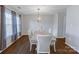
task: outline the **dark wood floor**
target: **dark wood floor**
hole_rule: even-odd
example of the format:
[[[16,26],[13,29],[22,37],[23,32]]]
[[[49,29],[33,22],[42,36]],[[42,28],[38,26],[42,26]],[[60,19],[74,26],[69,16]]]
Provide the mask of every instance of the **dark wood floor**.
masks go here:
[[[30,48],[29,50],[30,44],[30,43],[27,35],[23,35],[23,36],[15,41],[12,45],[7,48],[2,52],[0,53],[5,54],[29,54],[30,52],[29,53]]]
[[[36,50],[34,49],[36,49],[36,45],[34,45],[32,46],[32,50],[30,52],[30,43],[27,35],[25,35],[23,36],[17,40],[15,41],[17,42],[15,42],[10,46],[7,48],[2,52],[0,53],[3,54],[36,54]],[[77,54],[77,52],[65,44],[66,45],[64,45],[61,44],[60,46],[57,42],[56,44],[58,44],[58,45],[55,46],[60,48],[55,48],[57,49],[56,50],[58,51],[54,52],[53,46],[50,46],[50,54]],[[64,48],[61,48],[59,47],[62,45],[62,46],[64,46]]]
[[[54,50],[53,46],[50,46],[50,54],[79,54],[77,52],[68,46],[66,44],[65,49],[60,49],[60,51],[58,51],[54,52]],[[31,54],[36,54],[37,53],[35,49],[36,47],[36,45],[33,45],[31,52]]]

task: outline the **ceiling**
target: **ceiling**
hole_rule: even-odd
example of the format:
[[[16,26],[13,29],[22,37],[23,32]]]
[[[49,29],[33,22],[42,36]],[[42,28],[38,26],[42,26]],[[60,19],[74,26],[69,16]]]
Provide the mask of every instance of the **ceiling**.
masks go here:
[[[37,9],[40,8],[40,12],[39,10],[40,14],[44,14],[47,15],[48,14],[49,15],[53,14],[57,12],[59,12],[68,7],[70,6],[68,5],[6,5],[6,7],[18,12],[19,13],[26,15],[33,15],[37,14]]]

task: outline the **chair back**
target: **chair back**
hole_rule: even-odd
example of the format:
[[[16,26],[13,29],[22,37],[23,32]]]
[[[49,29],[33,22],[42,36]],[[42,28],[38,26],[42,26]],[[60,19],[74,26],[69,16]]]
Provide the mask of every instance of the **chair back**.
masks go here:
[[[52,36],[48,35],[45,36],[39,35],[37,37],[37,53],[50,53],[50,45]]]

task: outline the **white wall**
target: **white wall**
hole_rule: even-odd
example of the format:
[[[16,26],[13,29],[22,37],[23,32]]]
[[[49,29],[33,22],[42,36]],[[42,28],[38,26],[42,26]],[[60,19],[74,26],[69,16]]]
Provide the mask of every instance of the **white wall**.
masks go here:
[[[24,35],[28,34],[28,32],[32,30],[32,31],[36,31],[40,30],[48,32],[48,31],[50,27],[52,31],[53,29],[53,15],[43,15],[41,16],[41,20],[40,24],[37,22],[37,17],[32,15],[25,15],[23,16],[22,25],[22,34]],[[41,24],[41,26],[39,25]]]
[[[53,35],[56,37],[62,37],[60,38],[64,37],[65,33],[66,25],[65,21],[66,23],[66,9],[61,10],[63,11],[57,13],[56,15],[55,13],[53,19],[54,17],[53,25]]]
[[[66,28],[65,23],[66,9],[65,9],[63,10],[62,11],[57,13],[53,15],[41,15],[41,20],[40,24],[38,24],[36,20],[37,20],[37,17],[33,15],[25,15],[23,16],[22,25],[22,33],[23,35],[27,35],[29,33],[27,32],[34,31],[32,32],[36,31],[40,30],[40,28],[43,32],[44,31],[48,32],[50,27],[52,31],[52,34],[56,37],[64,37],[65,31],[65,26]],[[41,23],[42,28],[43,29],[41,29],[40,25]]]
[[[27,17],[23,15],[22,14],[22,19],[21,23],[22,27],[22,35],[27,35],[28,27],[29,20],[27,20]]]
[[[56,38],[58,35],[58,14],[55,14],[53,18],[53,34]]]
[[[64,9],[60,12],[58,12],[58,37],[64,37],[65,33],[66,29],[65,31],[66,27],[66,9]]]
[[[66,40],[68,45],[69,45],[79,52],[79,6],[72,6],[68,8],[67,9],[66,23],[66,35],[67,39]]]

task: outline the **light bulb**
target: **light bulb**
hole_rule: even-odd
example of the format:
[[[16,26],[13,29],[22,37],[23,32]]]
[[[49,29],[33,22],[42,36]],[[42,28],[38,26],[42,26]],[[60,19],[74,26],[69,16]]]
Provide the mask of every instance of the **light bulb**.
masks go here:
[[[38,17],[39,22],[41,19],[41,17]]]

